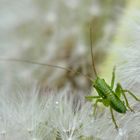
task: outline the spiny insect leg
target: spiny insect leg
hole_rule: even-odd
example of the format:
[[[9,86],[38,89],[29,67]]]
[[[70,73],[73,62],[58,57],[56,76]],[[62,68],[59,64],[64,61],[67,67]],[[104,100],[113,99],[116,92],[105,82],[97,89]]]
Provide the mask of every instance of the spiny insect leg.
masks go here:
[[[115,66],[113,69],[111,82],[111,89],[113,89],[115,80]]]
[[[125,92],[119,83],[118,83],[116,88],[121,90],[119,90],[120,92],[123,96],[125,100],[126,104],[126,105],[130,110],[130,111],[134,112],[134,110],[130,107],[129,103],[125,94]]]
[[[130,110],[130,111],[134,112],[134,111],[130,106],[126,96],[124,92],[122,90],[122,96],[123,94],[126,104],[126,105]]]
[[[118,126],[115,119],[112,108],[110,105],[110,109],[112,120],[114,124],[116,129],[118,129]]]
[[[131,91],[127,90],[123,90],[124,92],[128,92],[136,101],[140,101],[140,99],[134,95]]]

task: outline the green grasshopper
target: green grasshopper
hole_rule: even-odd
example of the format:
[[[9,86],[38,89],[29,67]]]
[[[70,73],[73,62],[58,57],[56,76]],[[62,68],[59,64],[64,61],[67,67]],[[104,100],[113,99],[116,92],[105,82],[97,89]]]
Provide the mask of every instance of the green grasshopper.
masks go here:
[[[93,86],[96,90],[98,94],[98,96],[86,96],[85,98],[91,102],[93,102],[93,98],[94,99],[96,100],[94,106],[94,116],[96,111],[97,105],[99,102],[104,103],[102,104],[106,107],[109,107],[110,109],[112,120],[114,124],[116,129],[118,129],[118,126],[115,119],[113,112],[113,110],[118,111],[116,112],[125,114],[127,110],[128,109],[133,112],[135,111],[130,107],[130,106],[126,96],[125,93],[129,93],[136,101],[140,101],[132,92],[128,90],[123,88],[120,83],[117,83],[116,89],[114,90],[113,91],[115,80],[115,66],[112,73],[111,85],[107,84],[106,81],[98,76],[96,70],[93,57],[92,50],[92,29],[90,29],[91,47],[92,64],[94,73],[95,73],[96,79],[91,81]],[[122,100],[121,99],[121,94],[124,98],[125,102]]]
[[[118,128],[118,126],[115,119],[113,112],[113,110],[118,111],[116,112],[125,114],[127,110],[127,107],[130,111],[134,112],[134,110],[130,107],[129,103],[125,94],[126,92],[130,94],[136,101],[140,101],[132,92],[126,89],[123,89],[120,83],[117,83],[116,89],[114,90],[113,90],[115,78],[115,67],[113,70],[112,76],[111,85],[107,84],[106,81],[98,76],[97,76],[95,80],[92,81],[93,85],[93,86],[96,90],[98,94],[98,96],[87,96],[85,97],[88,101],[93,102],[93,98],[94,99],[96,100],[94,106],[94,116],[96,111],[97,105],[99,102],[104,103],[102,104],[106,107],[110,107],[110,109],[112,120],[117,130]],[[121,94],[124,98],[125,102],[121,100]]]
[[[115,119],[113,112],[114,109],[116,112],[125,114],[128,109],[133,112],[135,111],[130,107],[130,106],[126,96],[125,93],[129,93],[136,101],[140,101],[132,92],[128,90],[123,88],[120,83],[117,83],[116,89],[114,90],[113,91],[115,80],[115,66],[112,73],[111,85],[107,84],[105,80],[99,77],[96,71],[96,70],[93,57],[92,42],[92,28],[90,28],[90,36],[91,44],[90,46],[91,50],[92,62],[93,70],[95,74],[96,78],[95,80],[87,75],[84,74],[78,71],[75,71],[69,68],[67,68],[60,66],[49,64],[37,62],[36,61],[17,59],[16,58],[0,59],[0,60],[5,61],[23,62],[28,63],[40,65],[47,66],[51,67],[56,68],[62,69],[70,72],[74,72],[78,74],[80,74],[84,76],[89,79],[92,83],[94,90],[95,88],[99,96],[85,96],[85,98],[89,101],[93,103],[94,103],[94,108],[93,114],[95,115],[96,110],[98,102],[104,103],[102,104],[106,107],[109,107],[110,109],[112,120],[114,124],[116,129],[118,129],[118,126]],[[121,99],[121,94],[124,98],[125,102],[122,100]],[[95,103],[93,101],[94,98],[96,100]]]

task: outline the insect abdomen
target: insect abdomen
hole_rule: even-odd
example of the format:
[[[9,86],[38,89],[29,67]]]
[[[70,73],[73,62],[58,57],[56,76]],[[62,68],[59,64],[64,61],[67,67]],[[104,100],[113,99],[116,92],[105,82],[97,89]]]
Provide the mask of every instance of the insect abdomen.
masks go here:
[[[115,110],[120,113],[126,113],[127,110],[123,102],[113,93],[108,96],[108,100],[110,101],[110,106]]]

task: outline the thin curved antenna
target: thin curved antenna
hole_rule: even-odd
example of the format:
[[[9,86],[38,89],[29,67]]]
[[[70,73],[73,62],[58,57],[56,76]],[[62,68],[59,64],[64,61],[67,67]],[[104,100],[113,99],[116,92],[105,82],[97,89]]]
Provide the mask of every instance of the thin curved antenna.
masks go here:
[[[94,59],[93,52],[93,47],[92,49],[93,45],[93,41],[91,40],[93,40],[92,29],[91,24],[90,26],[90,48],[91,54],[92,64],[92,68],[94,72],[96,77],[98,77],[97,71],[96,71]]]
[[[4,58],[6,59],[2,58],[2,60],[0,57],[0,61],[5,61],[18,62],[22,62],[32,64],[38,65],[51,67],[64,70],[75,73],[79,74],[85,77],[89,80],[92,81],[92,78],[87,75],[82,73],[78,71],[75,71],[69,68],[66,68],[62,66],[55,65],[49,64],[38,62],[31,60],[20,59],[14,58]]]

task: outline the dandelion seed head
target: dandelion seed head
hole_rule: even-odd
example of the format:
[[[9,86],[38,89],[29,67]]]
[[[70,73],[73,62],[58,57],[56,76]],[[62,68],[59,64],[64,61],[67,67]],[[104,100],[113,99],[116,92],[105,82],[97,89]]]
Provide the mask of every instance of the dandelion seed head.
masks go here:
[[[50,93],[44,94],[40,94],[39,90],[33,89],[20,92],[13,93],[7,94],[0,94],[1,98],[0,99],[0,106],[1,104],[0,112],[1,116],[0,123],[0,137],[5,138],[6,136],[6,140],[10,140],[12,139],[19,140],[17,139],[36,140],[49,139],[60,138],[63,140],[70,139],[75,140],[84,135],[88,136],[92,135],[88,133],[88,130],[91,130],[92,118],[90,115],[92,108],[89,103],[85,103],[80,99],[74,97],[76,96],[69,92],[63,91],[57,93],[49,94]],[[74,100],[77,99],[77,102]]]
[[[19,130],[18,134],[16,137],[22,137],[22,135],[27,139],[32,136],[33,138],[33,136],[37,139],[44,138],[47,133],[47,132],[43,132],[43,133],[39,131],[43,126],[44,130],[45,131],[46,131],[46,126],[45,128],[42,124],[44,123],[45,125],[47,116],[45,109],[47,109],[45,107],[47,103],[47,100],[45,96],[40,97],[39,94],[39,92],[32,89],[28,94],[23,92],[18,92],[14,94],[8,94],[4,93],[3,95],[1,92],[0,97],[1,95],[0,103],[2,106],[0,110],[1,118],[1,127],[0,125],[1,134],[7,131],[6,136],[16,139],[15,134],[13,134]],[[8,137],[6,140],[8,139],[9,140]],[[48,129],[49,131],[49,128],[47,128]],[[40,135],[41,133],[41,137]]]
[[[121,60],[121,64],[118,68],[118,74],[121,81],[125,86],[127,88],[132,89],[136,92],[138,92],[140,90],[139,86],[140,82],[140,49],[139,45],[140,41],[139,42],[140,28],[140,23],[139,16],[140,18],[140,13],[138,10],[137,12],[135,11],[128,15],[127,19],[125,19],[124,27],[125,33],[127,33],[126,37],[126,41],[125,45],[124,42],[122,45],[127,47],[121,47],[118,52],[119,52]],[[126,24],[126,20],[128,21]],[[128,18],[129,16],[129,20]]]
[[[74,97],[71,95],[62,93],[54,98],[55,106],[57,102],[57,107],[55,107],[54,108],[52,104],[51,106],[53,111],[51,115],[51,120],[54,128],[57,128],[58,134],[62,139],[75,139],[79,137],[80,137],[81,133],[82,135],[85,130],[86,132],[86,128],[88,128],[91,120],[88,118],[90,118],[88,114],[91,112],[91,107],[89,104],[84,105],[80,105],[79,101],[75,104],[77,105],[72,104],[74,103]],[[83,127],[80,126],[84,125],[83,126]],[[56,114],[58,115],[55,115]]]

